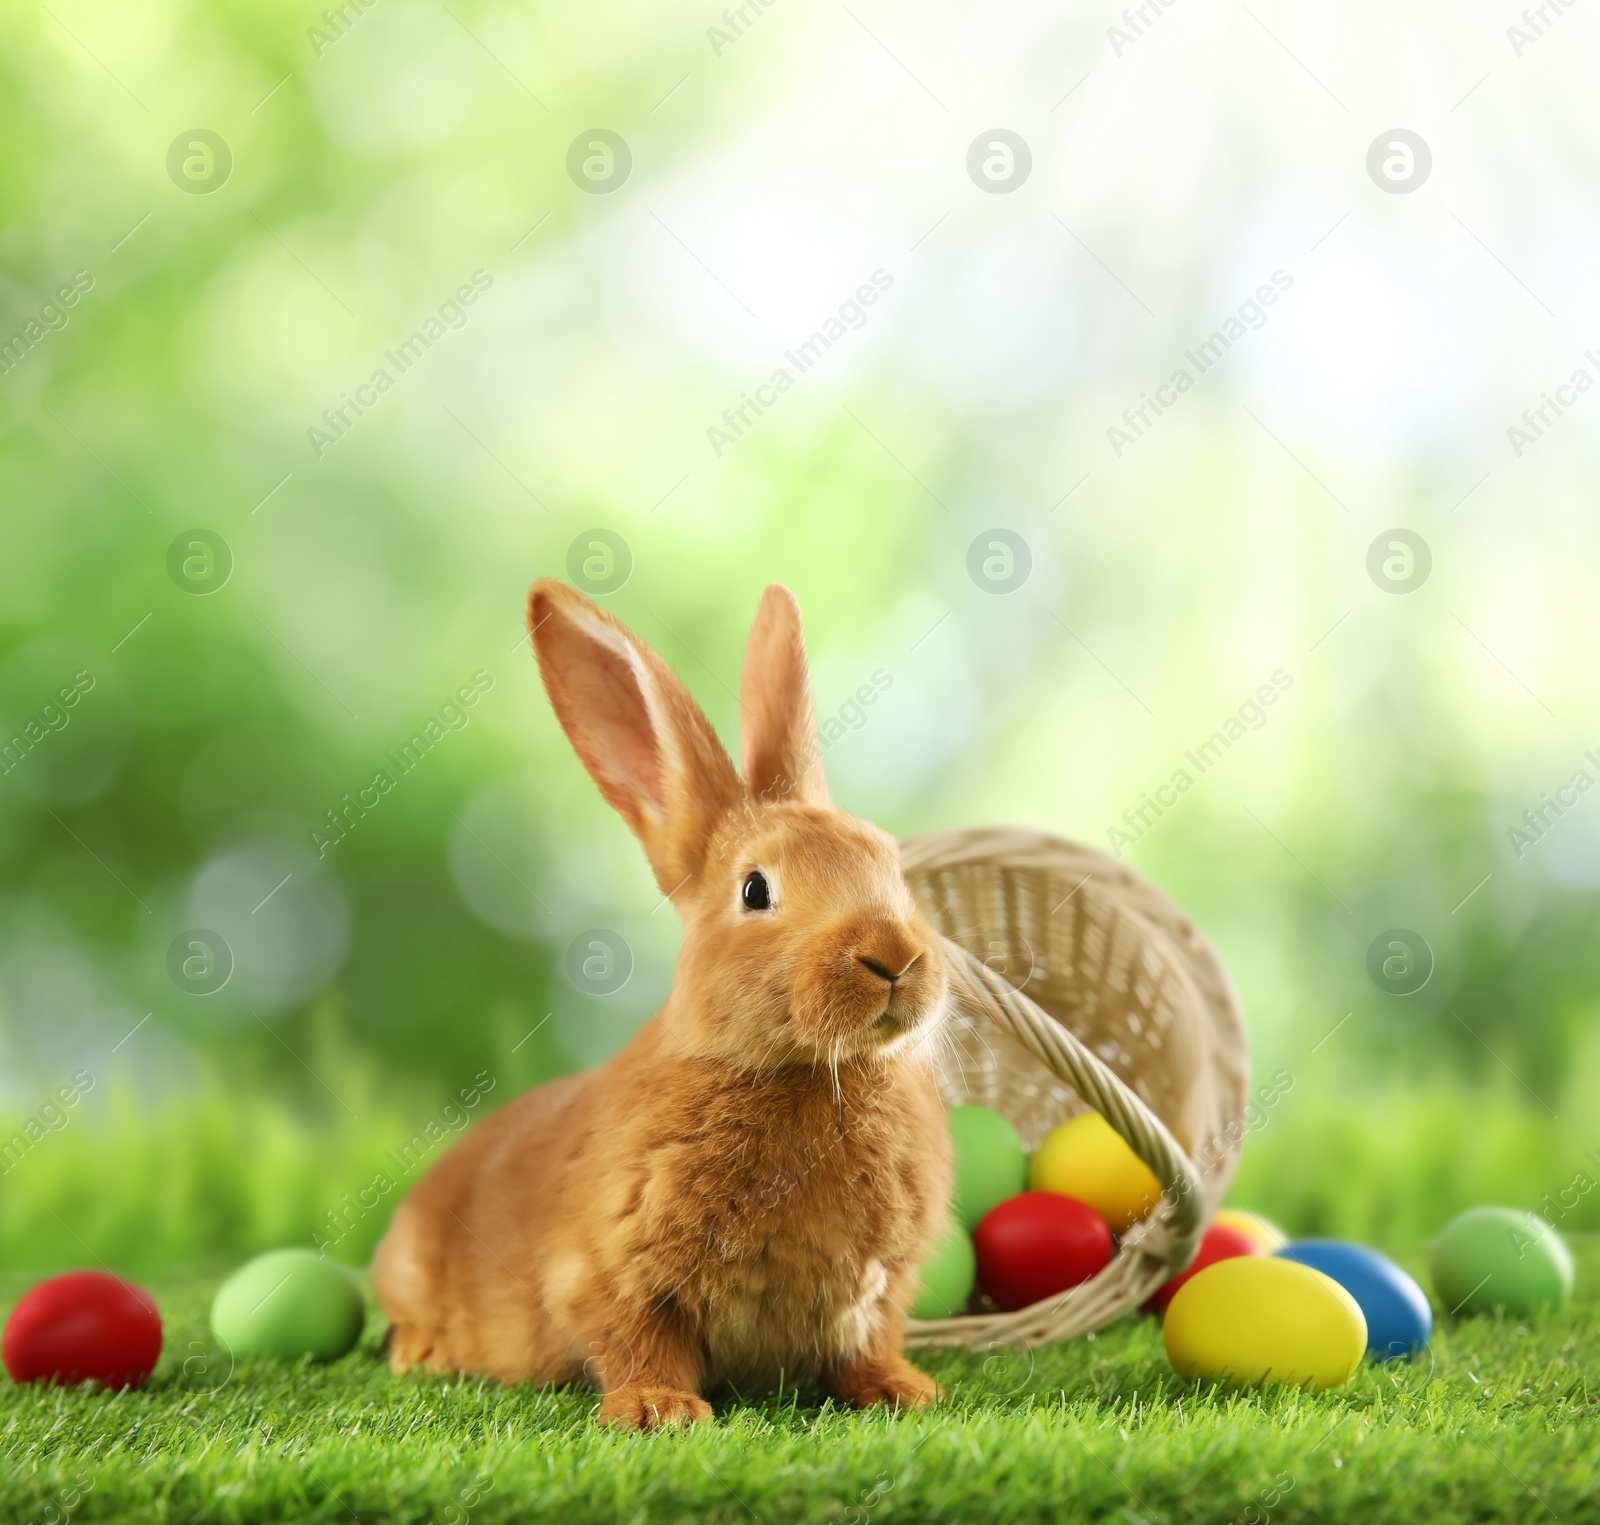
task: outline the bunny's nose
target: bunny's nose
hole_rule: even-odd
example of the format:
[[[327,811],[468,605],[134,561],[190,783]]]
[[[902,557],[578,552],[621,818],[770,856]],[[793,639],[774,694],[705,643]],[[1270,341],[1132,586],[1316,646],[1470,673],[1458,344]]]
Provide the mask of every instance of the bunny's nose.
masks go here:
[[[913,955],[905,961],[901,968],[897,971],[877,959],[857,954],[858,961],[873,973],[893,985],[907,973],[917,961],[919,955]]]

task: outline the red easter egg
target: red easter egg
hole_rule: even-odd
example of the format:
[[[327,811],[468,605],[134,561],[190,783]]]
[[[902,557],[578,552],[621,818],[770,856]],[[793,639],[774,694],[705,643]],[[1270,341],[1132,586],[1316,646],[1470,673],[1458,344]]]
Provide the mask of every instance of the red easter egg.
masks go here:
[[[1263,1246],[1249,1236],[1226,1225],[1214,1224],[1205,1231],[1196,1258],[1186,1270],[1161,1285],[1142,1306],[1144,1312],[1163,1313],[1175,1294],[1188,1280],[1207,1267],[1220,1261],[1240,1256],[1265,1254]]]
[[[978,1284],[1003,1310],[1015,1311],[1086,1282],[1107,1265],[1113,1254],[1112,1234],[1105,1220],[1089,1206],[1075,1199],[1050,1191],[1027,1191],[1000,1203],[981,1219],[974,1232]]]
[[[162,1343],[162,1323],[153,1301],[143,1290],[113,1275],[95,1271],[81,1271],[58,1276],[35,1286],[20,1299],[6,1323],[0,1349],[7,1372],[19,1383],[41,1380],[65,1383],[94,1380],[112,1387],[140,1386],[148,1378],[159,1357]]]

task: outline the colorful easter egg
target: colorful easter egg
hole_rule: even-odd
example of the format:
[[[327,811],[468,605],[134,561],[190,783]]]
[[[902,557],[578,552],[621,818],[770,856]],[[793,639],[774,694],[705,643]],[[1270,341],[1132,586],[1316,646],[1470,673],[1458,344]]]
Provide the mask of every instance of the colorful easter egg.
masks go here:
[[[1012,1312],[1087,1282],[1110,1262],[1114,1248],[1111,1233],[1104,1219],[1085,1203],[1050,1191],[1028,1191],[999,1204],[982,1219],[973,1235],[979,1285],[1001,1308]]]
[[[1443,1307],[1451,1314],[1467,1314],[1499,1308],[1519,1317],[1541,1308],[1561,1308],[1570,1296],[1575,1279],[1571,1252],[1559,1233],[1547,1221],[1527,1212],[1501,1207],[1477,1207],[1460,1214],[1439,1235],[1430,1248],[1430,1267],[1435,1290]]]
[[[1099,1113],[1087,1113],[1069,1120],[1052,1131],[1031,1159],[1028,1182],[1031,1189],[1058,1193],[1089,1205],[1119,1234],[1147,1215],[1161,1198],[1160,1185],[1152,1172]]]
[[[310,1249],[294,1248],[263,1253],[234,1272],[217,1293],[211,1309],[211,1326],[216,1336],[237,1358],[262,1357],[333,1359],[347,1352],[359,1339],[365,1319],[364,1295],[353,1273],[345,1266]]]
[[[1366,1247],[1339,1241],[1314,1239],[1297,1241],[1275,1253],[1281,1258],[1312,1267],[1335,1280],[1356,1299],[1367,1324],[1367,1353],[1381,1360],[1413,1356],[1426,1346],[1432,1327],[1432,1313],[1426,1294],[1406,1272],[1386,1257]]]
[[[67,1384],[92,1379],[111,1387],[138,1387],[146,1381],[158,1360],[162,1345],[162,1324],[153,1300],[141,1289],[113,1275],[97,1271],[79,1271],[55,1277],[32,1288],[19,1301],[6,1322],[3,1338],[3,1364],[16,1382],[47,1381]]]
[[[1223,1209],[1216,1214],[1215,1223],[1238,1231],[1253,1239],[1266,1253],[1273,1253],[1289,1242],[1287,1235],[1270,1219],[1251,1211],[1240,1209]]]
[[[951,1207],[962,1227],[970,1231],[992,1207],[1023,1190],[1027,1183],[1027,1160],[1015,1129],[1008,1120],[990,1108],[977,1104],[968,1104],[953,1109],[946,1115],[954,1150],[954,1188]]]
[[[1174,1296],[1163,1322],[1163,1341],[1174,1368],[1184,1377],[1254,1384],[1280,1383],[1322,1390],[1343,1385],[1360,1365],[1368,1343],[1365,1321],[1357,1301],[1333,1279],[1309,1267],[1268,1255],[1246,1255],[1219,1261],[1195,1275]]]
[[[1222,1260],[1243,1255],[1257,1255],[1266,1253],[1256,1240],[1235,1229],[1214,1222],[1204,1233],[1198,1253],[1189,1267],[1160,1286],[1143,1305],[1144,1312],[1158,1313],[1165,1310],[1178,1290],[1199,1272]]]
[[[976,1271],[976,1259],[971,1237],[958,1221],[951,1219],[927,1261],[921,1266],[919,1291],[910,1311],[913,1318],[925,1320],[941,1319],[958,1315],[964,1310],[974,1286]]]

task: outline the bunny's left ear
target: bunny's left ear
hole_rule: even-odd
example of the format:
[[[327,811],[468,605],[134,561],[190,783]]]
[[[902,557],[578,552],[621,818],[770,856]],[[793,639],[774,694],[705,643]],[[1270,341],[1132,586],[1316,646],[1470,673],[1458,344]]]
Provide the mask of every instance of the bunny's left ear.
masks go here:
[[[740,700],[743,772],[746,790],[758,800],[771,803],[794,801],[827,808],[832,803],[822,765],[821,751],[809,685],[799,606],[791,590],[780,584],[771,584],[763,591],[741,671]]]
[[[703,712],[677,676],[656,653],[615,618],[572,589],[548,577],[533,584],[528,605],[528,623],[541,674],[554,711],[586,770],[642,843],[660,889],[668,896],[702,869],[716,823],[742,803],[743,793],[732,763]]]

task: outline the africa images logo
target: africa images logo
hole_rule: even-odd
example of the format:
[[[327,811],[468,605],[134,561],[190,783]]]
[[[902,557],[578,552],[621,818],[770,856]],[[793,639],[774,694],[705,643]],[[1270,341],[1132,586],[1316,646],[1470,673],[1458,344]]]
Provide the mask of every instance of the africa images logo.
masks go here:
[[[781,395],[792,389],[798,376],[810,371],[849,331],[865,328],[870,315],[868,311],[892,286],[895,278],[880,267],[802,342],[783,356],[795,370],[777,367],[766,382],[755,387],[755,397],[744,391],[738,404],[723,411],[721,423],[707,427],[707,437],[718,459],[730,447],[745,436],[759,418],[775,405]]]
[[[1279,267],[1196,348],[1183,352],[1185,364],[1175,367],[1168,381],[1154,387],[1154,394],[1141,392],[1140,402],[1123,410],[1120,422],[1107,427],[1107,440],[1118,458],[1205,376],[1249,331],[1264,328],[1270,315],[1268,311],[1294,284],[1293,276]]]
[[[323,411],[322,420],[327,428],[307,427],[307,440],[319,460],[333,444],[343,439],[366,414],[449,333],[466,327],[472,306],[493,284],[493,276],[482,268],[474,271],[469,282],[464,284],[401,343],[383,353],[386,364],[375,369],[367,381],[354,387],[354,395],[341,391],[340,402]]]

